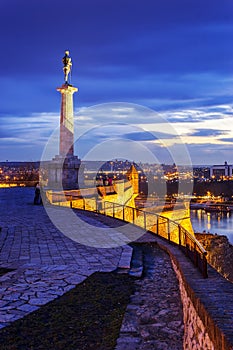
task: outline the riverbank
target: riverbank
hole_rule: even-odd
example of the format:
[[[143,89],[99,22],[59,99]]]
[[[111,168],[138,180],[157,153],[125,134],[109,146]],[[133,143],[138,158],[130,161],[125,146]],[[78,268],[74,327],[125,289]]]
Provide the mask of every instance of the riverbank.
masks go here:
[[[231,244],[226,236],[208,233],[195,233],[195,235],[198,240],[203,246],[207,252],[207,260],[209,264],[213,267],[224,277],[233,283],[233,245]]]
[[[201,233],[209,233],[226,236],[231,244],[233,244],[233,215],[230,213],[223,214],[217,213],[207,213],[202,209],[198,209],[196,210],[190,210],[190,215],[191,221],[194,231],[194,232]]]

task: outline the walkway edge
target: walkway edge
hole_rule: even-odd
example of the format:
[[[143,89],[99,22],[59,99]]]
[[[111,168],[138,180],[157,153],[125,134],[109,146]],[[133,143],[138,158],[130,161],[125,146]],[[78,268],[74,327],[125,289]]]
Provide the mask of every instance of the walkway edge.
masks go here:
[[[233,318],[233,307],[232,302],[233,288],[233,284],[225,279],[214,269],[208,265],[209,279],[204,279],[199,271],[183,253],[177,246],[168,243],[161,238],[147,232],[144,237],[140,241],[147,241],[156,242],[160,248],[168,253],[173,264],[174,270],[180,283],[181,295],[184,308],[185,330],[186,344],[191,344],[194,340],[198,341],[206,341],[207,334],[215,349],[228,350],[233,350],[233,336],[232,332]],[[195,313],[196,321],[193,325],[194,329],[191,329],[192,320],[190,318],[195,316],[190,311],[191,307]],[[198,334],[202,325],[205,336],[201,340],[200,335],[198,340]],[[192,332],[192,340],[188,338]],[[184,350],[186,348],[184,343]]]
[[[133,248],[128,245],[122,247],[122,253],[118,263],[118,268],[121,269],[128,269],[130,268],[133,251]]]

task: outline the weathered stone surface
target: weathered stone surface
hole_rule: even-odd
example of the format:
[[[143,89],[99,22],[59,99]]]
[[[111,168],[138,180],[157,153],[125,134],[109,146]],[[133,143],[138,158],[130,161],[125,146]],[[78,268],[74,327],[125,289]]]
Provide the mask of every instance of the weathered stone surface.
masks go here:
[[[111,271],[117,268],[119,263],[129,264],[132,250],[130,246],[111,248],[96,248],[85,246],[71,240],[59,231],[50,220],[43,206],[33,206],[34,188],[2,190],[1,199],[6,205],[1,208],[0,226],[3,227],[0,237],[0,256],[1,266],[17,269],[0,277],[1,284],[0,291],[0,311],[1,325],[7,325],[12,321],[35,310],[40,306],[62,295],[96,271]],[[106,227],[106,225],[93,216],[80,213],[90,225],[84,228],[80,225],[78,229],[81,235],[93,236],[93,225],[98,223],[98,227]],[[111,229],[113,236],[118,230]],[[59,210],[59,214],[63,212],[58,208],[53,210]],[[14,196],[9,195],[13,190]]]
[[[208,266],[209,280],[204,280],[198,271],[177,248],[154,236],[147,234],[141,239],[155,241],[177,260],[179,267],[176,272],[180,282],[184,314],[185,328],[180,313],[180,302],[176,299],[179,293],[177,280],[174,284],[174,274],[169,261],[164,260],[164,256],[158,253],[154,267],[148,266],[148,276],[141,280],[135,281],[136,291],[130,300],[125,316],[127,323],[122,325],[122,332],[117,344],[117,350],[143,349],[180,350],[181,334],[184,330],[185,338],[184,350],[212,350],[210,340],[215,339],[214,350],[223,349],[232,350],[233,339],[232,324],[233,315],[232,302],[233,289],[231,284],[225,280]],[[15,272],[1,277],[0,300],[0,328],[7,326],[12,322],[39,307],[28,303],[32,300],[38,300],[37,293],[41,293],[39,300],[44,302],[56,298],[75,286],[69,283],[78,276],[88,276],[96,271],[113,270],[118,266],[122,253],[122,248],[106,249],[87,247],[72,241],[60,233],[58,229],[51,223],[42,206],[33,206],[32,202],[34,194],[34,189],[24,189],[29,197],[20,195],[6,198],[8,206],[2,208],[0,223],[2,227],[0,238],[0,262],[1,267],[16,268]],[[105,217],[92,218],[91,214],[79,213],[90,222],[90,233],[94,222],[99,228],[105,223],[109,223],[110,219]],[[12,309],[12,304],[19,301],[24,303],[16,307]],[[11,298],[4,301],[4,297]],[[132,226],[133,231],[138,229]],[[89,233],[79,231],[83,234]]]
[[[65,278],[65,282],[69,284],[74,285],[81,283],[86,277],[84,276],[76,275],[72,275],[74,276],[70,276]]]
[[[26,313],[32,312],[38,309],[38,307],[27,304],[29,303],[25,303],[17,307],[17,309],[25,312]]]
[[[177,278],[173,270],[169,257],[162,250],[155,246],[151,248],[145,248],[143,265],[145,269],[145,277],[137,281],[136,288],[134,295],[130,297],[130,302],[126,310],[117,345],[116,350],[131,349],[132,341],[127,344],[127,340],[130,336],[132,340],[137,339],[138,341],[134,343],[135,349],[176,349],[183,350],[183,337],[184,333],[182,305]],[[166,270],[166,278],[164,278],[164,270]]]
[[[29,299],[28,303],[31,305],[38,306],[44,305],[53,299],[48,297],[47,298],[45,297],[43,298],[33,298]]]
[[[15,318],[14,314],[9,314],[5,312],[4,314],[3,311],[0,315],[0,323],[10,322],[14,320]]]

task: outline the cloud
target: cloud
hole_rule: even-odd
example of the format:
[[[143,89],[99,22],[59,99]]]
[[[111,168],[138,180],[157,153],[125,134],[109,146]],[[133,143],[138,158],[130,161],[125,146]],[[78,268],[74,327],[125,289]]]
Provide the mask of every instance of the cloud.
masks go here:
[[[152,131],[148,132],[144,131],[146,132],[140,132],[128,133],[124,135],[123,134],[123,138],[129,139],[135,141],[153,141],[163,139],[173,139],[178,137],[177,135],[166,133],[156,131]]]
[[[116,123],[146,124],[156,125],[165,122],[173,124],[180,123],[201,123],[205,121],[215,121],[223,119],[227,116],[233,114],[233,110],[232,105],[222,105],[198,107],[194,109],[187,108],[181,109],[175,109],[168,106],[167,110],[161,110],[151,109],[138,104],[119,102],[115,102],[111,103],[105,103],[92,106],[88,108],[78,108],[75,112],[75,119],[79,126],[87,121],[89,124],[93,123],[97,125],[103,123],[115,122]]]
[[[228,132],[231,130],[225,130],[209,129],[200,129],[199,130],[195,130],[191,133],[189,135],[193,136],[204,137],[215,136],[213,137],[218,136],[223,135],[223,134]]]
[[[141,105],[145,105],[158,110],[165,109],[190,108],[190,106],[194,108],[231,102],[232,100],[232,81],[226,79],[230,76],[233,77],[233,71],[226,74],[206,73],[189,73],[180,73],[176,71],[170,74],[166,73],[162,69],[157,73],[153,70],[149,72],[144,72],[142,68],[130,66],[123,75],[115,74],[113,78],[108,74],[103,74],[101,78],[93,74],[89,77],[80,77],[79,84],[80,88],[79,95],[79,100],[83,105],[117,101],[137,103]]]
[[[222,142],[233,143],[233,137],[227,138],[228,137],[224,138],[220,138],[219,140],[224,141]]]
[[[100,145],[104,145],[101,150],[102,157],[106,158],[109,153],[108,149],[115,145],[115,153],[117,157],[117,144],[120,139],[121,154],[126,154],[129,147],[126,142],[134,142],[151,151],[159,162],[170,162],[172,158],[166,148],[172,149],[175,144],[185,144],[189,147],[192,157],[196,160],[202,154],[203,159],[210,159],[215,163],[220,155],[228,160],[231,156],[228,148],[222,144],[231,141],[233,133],[233,126],[231,122],[232,105],[228,104],[182,109],[170,109],[158,112],[133,103],[114,103],[93,106],[89,108],[83,107],[75,110],[75,134],[78,139],[76,147],[76,154],[82,158],[87,154],[95,154],[91,151]],[[43,112],[16,116],[12,115],[1,115],[1,121],[3,126],[1,130],[1,141],[2,157],[6,159],[7,147],[16,146],[19,155],[24,153],[29,144],[33,152],[33,156],[41,153],[53,130],[59,127],[60,116],[56,113]],[[135,160],[140,153],[143,158],[149,161],[150,157],[143,157],[143,153],[137,150],[136,144],[132,144],[130,148]],[[210,147],[209,140],[210,135],[212,142]],[[216,160],[214,160],[214,149]],[[193,145],[197,146],[195,150]]]
[[[187,146],[192,162],[193,165],[204,165],[219,164],[223,164],[225,160],[229,163],[233,163],[232,150],[232,146],[228,147],[225,145],[217,144],[213,143],[199,144],[193,143],[195,144],[187,144]]]
[[[138,0],[132,5],[131,0],[119,0],[115,2],[107,0],[99,0],[98,3],[91,0],[82,1],[70,0],[67,20],[69,33],[56,23],[64,23],[64,1],[45,1],[40,2],[23,0],[14,2],[14,6],[8,1],[0,1],[0,10],[4,14],[0,23],[1,37],[1,46],[7,48],[7,53],[0,56],[0,83],[2,87],[1,98],[1,134],[3,142],[11,139],[16,148],[15,155],[19,150],[17,140],[26,140],[35,154],[38,148],[37,139],[41,144],[59,124],[60,95],[55,88],[64,82],[61,59],[68,44],[73,59],[72,76],[72,83],[80,89],[74,97],[77,133],[80,137],[88,132],[82,142],[91,145],[104,141],[112,137],[129,137],[133,140],[147,143],[154,147],[153,135],[167,141],[171,134],[174,143],[178,135],[184,137],[187,144],[207,143],[208,136],[213,136],[216,149],[232,136],[231,119],[233,114],[232,103],[233,70],[232,61],[233,52],[232,39],[233,28],[232,21],[232,5],[229,0],[224,0],[219,7],[219,0],[206,0],[203,7],[203,0],[175,0],[157,1],[149,0],[146,5]],[[128,106],[128,108],[90,109],[85,107],[112,101],[128,102],[151,107],[153,111]],[[88,131],[109,122],[119,124],[94,133]],[[123,124],[136,125],[141,129],[128,130]],[[225,132],[226,139],[220,139]],[[8,151],[4,148],[4,158]]]
[[[233,109],[232,105],[216,105],[212,106],[208,106],[198,107],[194,109],[189,109],[189,108],[178,110],[174,110],[160,111],[161,116],[165,117],[168,121],[175,124],[178,123],[203,123],[207,121],[211,122],[212,124],[212,121],[219,121],[223,119],[224,119],[230,115],[233,115]]]

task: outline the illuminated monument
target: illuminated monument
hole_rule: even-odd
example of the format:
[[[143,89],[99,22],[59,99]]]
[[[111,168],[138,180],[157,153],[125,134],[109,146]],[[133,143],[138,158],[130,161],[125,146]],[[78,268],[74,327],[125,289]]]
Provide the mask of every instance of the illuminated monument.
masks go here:
[[[50,163],[48,167],[48,187],[55,189],[77,189],[79,186],[79,180],[78,175],[80,167],[81,161],[78,157],[74,155],[74,129],[73,106],[73,94],[78,91],[78,88],[72,86],[69,82],[72,63],[71,58],[69,55],[69,51],[66,51],[62,61],[63,61],[64,82],[61,87],[57,88],[57,89],[61,94],[60,128],[59,149],[59,155],[56,155]]]

